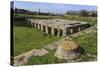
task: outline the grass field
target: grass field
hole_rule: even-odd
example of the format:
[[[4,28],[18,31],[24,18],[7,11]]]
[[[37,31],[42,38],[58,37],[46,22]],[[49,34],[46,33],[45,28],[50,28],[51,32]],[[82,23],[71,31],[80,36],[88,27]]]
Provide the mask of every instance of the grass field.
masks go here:
[[[74,41],[84,49],[84,54],[82,55],[81,56],[79,59],[80,62],[92,61],[96,61],[97,59],[97,37],[95,36],[97,36],[96,32],[92,32],[92,33],[85,34],[80,36],[76,38],[73,38]],[[25,65],[29,64],[27,65],[40,64],[48,64],[61,63],[65,63],[68,61],[64,60],[60,60],[62,59],[58,60],[55,56],[54,57],[55,51],[52,51],[47,54],[41,57],[34,57],[34,56],[30,58],[27,64]]]
[[[33,49],[40,48],[44,47],[44,45],[48,45],[47,44],[60,39],[62,37],[57,37],[45,34],[45,33],[35,29],[36,28],[28,27],[24,27],[14,26],[14,56],[21,54],[29,50]]]
[[[73,40],[83,48],[85,52],[84,53],[81,57],[80,56],[81,61],[93,61],[97,59],[97,33],[96,32],[92,32],[87,34],[86,32],[85,34],[80,36],[76,38],[73,38]]]

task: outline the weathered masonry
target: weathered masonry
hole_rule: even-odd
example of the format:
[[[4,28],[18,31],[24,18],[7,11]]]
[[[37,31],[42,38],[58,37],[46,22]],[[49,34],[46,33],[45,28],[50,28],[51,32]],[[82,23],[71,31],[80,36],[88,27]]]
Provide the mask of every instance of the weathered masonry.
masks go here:
[[[31,26],[37,29],[47,33],[48,34],[58,36],[65,36],[69,34],[75,33],[79,31],[87,28],[90,27],[90,24],[85,22],[73,21],[61,19],[26,19],[26,20],[28,24],[28,26]]]

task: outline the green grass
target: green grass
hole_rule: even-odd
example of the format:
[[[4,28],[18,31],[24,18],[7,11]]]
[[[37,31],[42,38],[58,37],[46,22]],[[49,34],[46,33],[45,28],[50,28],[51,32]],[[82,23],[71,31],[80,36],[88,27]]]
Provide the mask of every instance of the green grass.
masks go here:
[[[39,64],[52,64],[59,63],[63,63],[68,62],[66,60],[58,59],[54,56],[55,54],[55,49],[54,51],[50,51],[49,53],[45,55],[40,57],[38,56],[34,57],[34,56],[29,59],[26,65],[33,65],[36,64],[34,65]]]
[[[84,33],[86,34],[80,36],[76,38],[73,38],[74,41],[84,49],[84,54],[80,56],[82,57],[78,58],[80,62],[93,61],[97,60],[97,37],[95,36],[97,36],[96,32],[91,32],[93,33],[87,33],[89,34]],[[29,59],[27,64],[25,65],[29,65],[40,64],[49,64],[62,63],[67,63],[67,60],[64,60],[58,59],[54,56],[55,52],[56,51],[49,51],[49,53],[41,57],[36,56],[38,57],[34,57],[34,56]],[[91,54],[90,56],[86,55],[88,54],[86,53]],[[93,57],[94,54],[96,57]]]
[[[86,52],[93,53],[95,54],[97,50],[96,51],[97,47],[96,49],[97,45],[97,33],[93,32],[91,33],[86,34],[88,33],[86,33],[83,35],[76,38],[74,38],[75,42],[85,49]]]
[[[96,57],[97,55],[97,33],[95,32],[91,32],[93,33],[87,33],[89,34],[85,33],[85,34],[80,36],[76,38],[73,38],[73,40],[83,48],[85,52],[84,53],[81,57],[80,56],[81,61],[93,61],[97,59]],[[92,55],[90,56],[86,55],[88,54]],[[93,57],[94,54],[95,57]]]
[[[57,37],[45,34],[45,33],[38,30],[34,28],[30,27],[31,28],[27,27],[22,27],[14,26],[14,56],[21,54],[32,49],[41,48],[48,44],[49,43],[53,42],[54,41],[58,40],[62,37]]]
[[[26,65],[39,64],[48,64],[55,63],[56,59],[55,55],[54,57],[55,51],[53,51],[43,56],[39,57],[38,56],[36,57],[32,56],[34,57],[31,57]]]

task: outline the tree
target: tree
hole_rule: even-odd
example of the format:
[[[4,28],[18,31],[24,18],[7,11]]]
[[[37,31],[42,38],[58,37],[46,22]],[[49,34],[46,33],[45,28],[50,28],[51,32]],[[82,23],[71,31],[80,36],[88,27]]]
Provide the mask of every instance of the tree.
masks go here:
[[[81,16],[88,17],[88,11],[84,10],[81,10],[79,14]]]
[[[78,11],[74,11],[71,10],[67,11],[67,15],[78,15]]]

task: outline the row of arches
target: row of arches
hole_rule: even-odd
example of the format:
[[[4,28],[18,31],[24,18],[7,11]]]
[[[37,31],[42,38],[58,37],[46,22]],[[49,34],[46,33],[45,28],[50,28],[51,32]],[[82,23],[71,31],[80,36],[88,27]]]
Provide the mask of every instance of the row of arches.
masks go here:
[[[72,34],[80,31],[90,27],[90,24],[82,24],[82,25],[70,27],[65,29],[67,30],[65,31],[67,31],[66,34]]]
[[[56,36],[62,36],[63,34],[63,30],[55,28],[52,28],[48,26],[42,25],[37,23],[31,22],[29,20],[28,26],[30,26],[42,31],[47,33],[48,34]]]
[[[60,29],[60,30],[56,28],[53,28],[46,26],[43,25],[43,32],[47,32],[45,33],[56,36],[62,36],[63,32],[64,31]]]
[[[70,27],[66,27],[66,29],[60,29],[54,28],[47,26],[37,23],[29,21],[28,20],[28,25],[42,31],[47,33],[48,34],[56,36],[61,36],[70,34],[75,33],[81,30],[83,30],[91,26],[89,25],[91,24],[83,24],[75,26]]]

